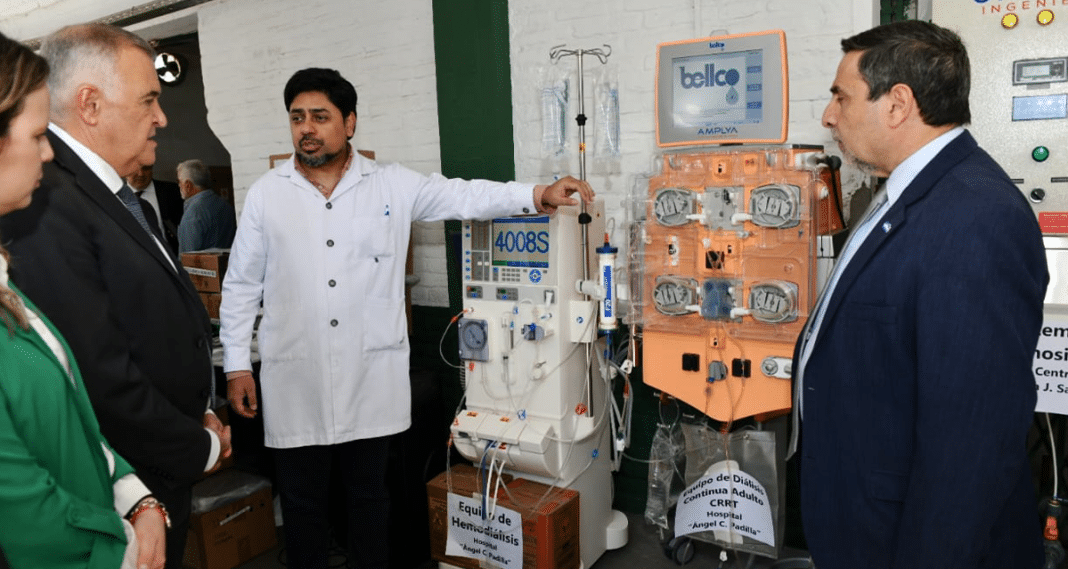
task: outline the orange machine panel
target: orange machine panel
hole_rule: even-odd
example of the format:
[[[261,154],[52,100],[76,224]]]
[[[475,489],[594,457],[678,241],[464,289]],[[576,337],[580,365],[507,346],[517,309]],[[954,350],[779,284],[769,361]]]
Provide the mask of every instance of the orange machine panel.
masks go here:
[[[791,408],[791,360],[794,344],[816,299],[815,245],[821,216],[816,204],[827,186],[814,162],[818,147],[747,147],[698,153],[664,155],[661,171],[650,179],[647,205],[638,246],[641,275],[641,320],[644,381],[721,421],[778,414]]]

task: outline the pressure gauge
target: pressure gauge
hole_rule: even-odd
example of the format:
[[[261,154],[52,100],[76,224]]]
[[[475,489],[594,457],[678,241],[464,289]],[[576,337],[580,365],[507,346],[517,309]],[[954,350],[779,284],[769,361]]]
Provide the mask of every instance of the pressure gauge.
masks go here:
[[[487,331],[488,325],[485,320],[464,318],[459,321],[458,327],[460,342],[460,358],[464,360],[484,361],[488,361],[488,335]]]
[[[777,280],[756,283],[750,288],[749,301],[749,308],[754,319],[768,323],[782,323],[797,320],[797,304],[798,288],[796,284]]]
[[[653,293],[653,298],[655,309],[665,315],[674,316],[684,315],[694,312],[693,308],[697,303],[697,282],[693,279],[664,275],[657,277]]]
[[[774,184],[754,188],[750,194],[750,205],[749,212],[752,216],[753,223],[759,226],[773,228],[786,228],[798,225],[800,220],[799,195],[799,187],[793,185]]]
[[[666,226],[682,226],[690,220],[686,217],[695,213],[695,194],[688,190],[680,188],[664,188],[657,191],[654,198],[653,208],[654,216],[659,224]]]

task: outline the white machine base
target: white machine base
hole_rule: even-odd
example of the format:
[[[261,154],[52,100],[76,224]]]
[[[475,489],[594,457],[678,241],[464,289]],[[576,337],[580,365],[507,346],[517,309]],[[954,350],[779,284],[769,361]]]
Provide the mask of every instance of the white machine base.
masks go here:
[[[628,532],[629,520],[623,512],[613,510],[611,513],[612,519],[605,531],[606,533],[606,549],[613,550],[623,547],[627,544],[629,539]]]

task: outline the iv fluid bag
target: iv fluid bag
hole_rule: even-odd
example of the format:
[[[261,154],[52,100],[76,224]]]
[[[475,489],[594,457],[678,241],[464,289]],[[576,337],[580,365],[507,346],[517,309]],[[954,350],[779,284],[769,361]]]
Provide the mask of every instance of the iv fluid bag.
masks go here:
[[[569,95],[569,77],[558,68],[546,68],[543,73],[540,91],[540,99],[542,110],[542,154],[547,157],[558,157],[565,153],[566,149],[567,114]]]
[[[594,129],[593,154],[594,159],[617,159],[621,156],[620,133],[620,114],[618,81],[615,66],[605,65],[597,71],[593,92],[595,99],[593,122]]]

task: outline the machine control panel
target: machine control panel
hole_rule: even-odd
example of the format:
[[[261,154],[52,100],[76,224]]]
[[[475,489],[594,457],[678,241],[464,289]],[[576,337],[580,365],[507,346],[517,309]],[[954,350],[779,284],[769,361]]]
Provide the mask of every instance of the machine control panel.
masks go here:
[[[971,121],[966,129],[1006,172],[1032,206],[1043,232],[1048,235],[1068,235],[1068,185],[1064,181],[1068,173],[1068,75],[1068,17],[1046,7],[1047,2],[978,2],[974,0],[932,0],[932,22],[956,31],[967,47],[973,75],[969,99]]]
[[[1013,85],[1037,84],[1068,81],[1068,56],[1034,60],[1018,60],[1013,63]]]

